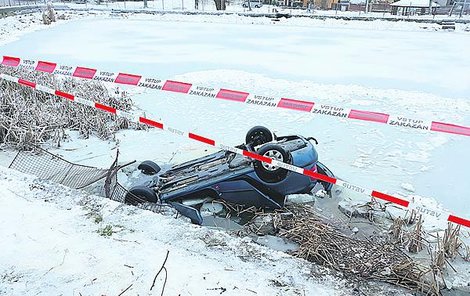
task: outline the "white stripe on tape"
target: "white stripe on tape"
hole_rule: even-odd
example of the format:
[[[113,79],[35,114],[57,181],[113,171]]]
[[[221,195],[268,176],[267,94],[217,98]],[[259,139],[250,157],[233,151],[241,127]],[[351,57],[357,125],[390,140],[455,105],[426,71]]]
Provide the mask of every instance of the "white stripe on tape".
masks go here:
[[[342,118],[347,118],[349,114],[351,111],[351,109],[339,107],[323,104],[315,104],[313,109],[312,109],[311,113],[325,115],[327,115]]]
[[[363,194],[368,195],[372,195],[372,190],[360,187],[361,186],[354,185],[349,183],[342,180],[337,179],[336,181],[336,185],[338,185],[347,189]]]
[[[390,115],[388,120],[387,123],[388,125],[406,127],[416,129],[429,131],[430,130],[432,125],[432,121],[428,120],[413,119],[402,116]]]
[[[95,107],[95,102],[85,99],[79,97],[75,97],[74,100],[75,102],[85,105],[92,107]]]
[[[214,88],[210,87],[206,87],[194,85],[192,85],[188,93],[188,94],[193,95],[204,97],[213,98],[215,98],[218,92],[218,90]]]
[[[303,174],[304,170],[305,169],[300,168],[293,165],[278,161],[278,160],[273,159],[271,163],[271,164],[288,170],[301,174]]]

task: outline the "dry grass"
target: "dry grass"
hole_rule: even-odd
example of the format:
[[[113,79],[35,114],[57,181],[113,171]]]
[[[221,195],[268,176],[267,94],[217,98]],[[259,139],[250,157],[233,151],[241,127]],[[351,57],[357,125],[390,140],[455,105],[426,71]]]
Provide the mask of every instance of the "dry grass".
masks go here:
[[[66,137],[65,129],[75,130],[79,132],[82,137],[87,138],[92,134],[102,139],[110,139],[117,130],[127,128],[131,125],[128,120],[90,107],[79,105],[33,89],[0,79],[0,144],[4,144],[18,148],[24,148],[30,145],[37,145],[52,140],[60,146],[60,140]],[[132,106],[132,100],[122,93],[109,93],[103,83],[91,81],[82,81],[69,78],[60,79],[48,74],[25,71],[21,72],[17,69],[0,66],[0,72],[30,80],[42,85],[72,93],[78,96],[91,99],[122,110],[130,110]]]
[[[393,244],[385,242],[359,240],[345,235],[318,217],[312,208],[307,206],[296,206],[288,209],[293,213],[293,218],[283,219],[281,215],[276,215],[276,227],[280,230],[279,235],[299,244],[300,248],[296,251],[294,255],[348,274],[358,275],[363,278],[379,280],[412,289],[429,290],[430,286],[422,281],[422,277],[426,272],[426,268],[415,262]]]
[[[423,239],[424,233],[422,227],[423,227],[423,223],[422,216],[420,215],[416,224],[415,225],[414,230],[411,231],[407,236],[408,238],[406,246],[408,251],[411,253],[417,253],[423,250],[424,246],[423,245]]]
[[[416,216],[412,219],[417,222],[411,227],[408,220],[399,218],[394,221],[389,230],[389,237],[372,237],[368,239],[360,239],[346,235],[338,228],[323,217],[318,215],[310,205],[291,205],[284,212],[272,213],[258,213],[252,222],[245,225],[245,230],[252,233],[264,234],[260,229],[269,229],[271,225],[277,235],[299,244],[299,248],[293,255],[344,273],[369,280],[376,280],[386,282],[428,295],[440,295],[440,290],[445,286],[444,271],[447,266],[451,266],[448,259],[453,258],[465,247],[466,254],[460,255],[464,258],[470,254],[470,248],[462,245],[459,235],[459,227],[449,225],[442,238],[437,237],[438,243],[429,243],[425,238],[427,234],[423,230],[423,220],[421,216]],[[422,258],[418,261],[408,256],[406,252],[423,254],[424,249],[428,249],[429,259]],[[268,226],[262,225],[263,220]]]

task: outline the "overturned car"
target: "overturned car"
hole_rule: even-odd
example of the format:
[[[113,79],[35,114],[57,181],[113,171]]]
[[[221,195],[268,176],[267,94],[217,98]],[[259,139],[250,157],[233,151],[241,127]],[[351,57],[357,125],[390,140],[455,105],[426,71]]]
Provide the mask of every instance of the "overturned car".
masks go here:
[[[310,193],[317,184],[321,184],[324,190],[329,193],[332,188],[331,184],[266,163],[248,158],[229,151],[219,151],[212,154],[174,166],[167,170],[162,172],[159,166],[151,161],[144,161],[137,167],[146,175],[152,176],[142,184],[131,188],[125,198],[125,202],[134,205],[141,202],[168,204],[196,224],[203,224],[204,218],[201,212],[204,208],[213,204],[217,201],[245,206],[269,209],[279,209],[283,207],[287,194]],[[318,161],[318,155],[313,143],[318,144],[313,137],[306,138],[298,135],[276,137],[268,128],[257,126],[248,131],[245,143],[236,147],[283,162],[314,171],[327,176],[334,177],[330,170],[324,165]]]

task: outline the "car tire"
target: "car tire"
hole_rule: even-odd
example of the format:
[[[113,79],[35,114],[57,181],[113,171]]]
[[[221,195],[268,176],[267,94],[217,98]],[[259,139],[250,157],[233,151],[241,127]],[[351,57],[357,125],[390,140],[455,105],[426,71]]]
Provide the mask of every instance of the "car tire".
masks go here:
[[[143,162],[138,166],[138,169],[142,171],[143,174],[148,175],[154,175],[158,173],[161,169],[157,164],[152,161],[147,160]]]
[[[256,160],[254,163],[254,169],[258,177],[263,181],[269,183],[275,183],[283,181],[287,177],[288,171],[284,168],[273,166],[269,164]],[[275,144],[266,144],[260,148],[257,152],[259,155],[267,157],[272,158],[285,163],[292,164],[292,158],[289,152],[286,151],[282,146]]]
[[[248,131],[246,135],[245,142],[246,144],[250,144],[253,147],[261,145],[272,141],[273,139],[273,135],[269,129],[265,127],[261,126],[255,126]]]
[[[124,201],[126,204],[135,205],[146,202],[150,202],[155,203],[157,202],[157,197],[155,193],[151,188],[144,186],[137,186],[132,188],[131,188],[125,197],[125,201]]]

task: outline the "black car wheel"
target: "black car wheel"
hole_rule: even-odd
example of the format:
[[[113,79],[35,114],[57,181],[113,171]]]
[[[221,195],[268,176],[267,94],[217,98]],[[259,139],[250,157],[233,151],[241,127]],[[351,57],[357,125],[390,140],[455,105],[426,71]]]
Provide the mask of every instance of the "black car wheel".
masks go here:
[[[257,175],[262,181],[270,183],[274,183],[279,182],[283,180],[287,177],[288,171],[280,167],[270,164],[256,160],[254,163],[254,168]],[[292,162],[292,158],[289,152],[288,152],[282,147],[276,144],[268,144],[261,147],[257,152],[260,155],[286,163],[291,164]]]
[[[158,173],[161,169],[157,164],[151,161],[147,160],[143,162],[138,166],[138,169],[142,171],[143,174],[149,175],[153,175]]]
[[[268,128],[261,126],[255,126],[248,131],[246,136],[245,143],[250,145],[253,147],[261,145],[272,141],[273,140],[273,136],[271,132]]]
[[[150,188],[143,186],[137,186],[128,191],[125,197],[125,202],[126,204],[135,205],[146,202],[150,202],[155,203],[157,202],[157,197],[154,191]]]

